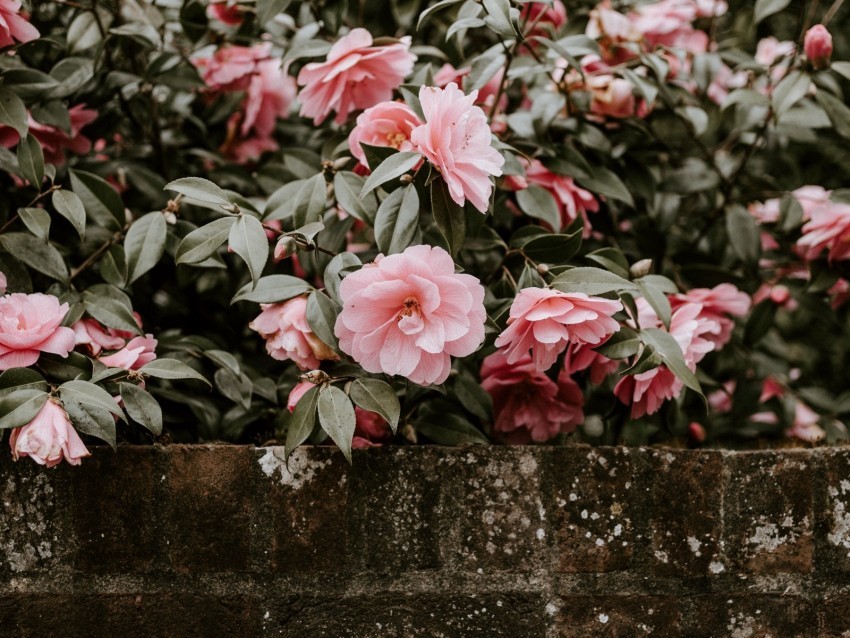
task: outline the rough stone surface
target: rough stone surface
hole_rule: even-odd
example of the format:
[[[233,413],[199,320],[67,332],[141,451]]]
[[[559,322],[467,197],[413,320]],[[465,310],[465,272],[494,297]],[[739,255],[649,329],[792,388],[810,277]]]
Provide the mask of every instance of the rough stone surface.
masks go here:
[[[41,468],[0,451],[0,637],[185,636],[336,638],[532,638],[613,637],[850,638],[850,448],[729,453],[637,448],[377,448],[355,451],[353,468],[332,448],[299,449],[286,461],[282,448],[176,446],[99,449],[79,467]]]

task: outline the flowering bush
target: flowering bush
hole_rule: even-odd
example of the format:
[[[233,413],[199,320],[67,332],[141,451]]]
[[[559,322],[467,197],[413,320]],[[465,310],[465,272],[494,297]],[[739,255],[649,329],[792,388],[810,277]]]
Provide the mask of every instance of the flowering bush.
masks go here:
[[[333,441],[349,458],[352,447],[407,441],[447,444],[547,442],[570,436],[597,443],[670,441],[732,445],[754,437],[811,442],[847,438],[850,269],[850,154],[848,9],[838,2],[788,8],[789,1],[662,0],[643,2],[531,2],[519,0],[369,1],[221,0],[27,2],[0,0],[0,174],[5,190],[0,216],[0,422],[15,458],[27,456],[39,464],[79,463],[95,438],[110,442],[283,439],[288,452],[304,442]]]

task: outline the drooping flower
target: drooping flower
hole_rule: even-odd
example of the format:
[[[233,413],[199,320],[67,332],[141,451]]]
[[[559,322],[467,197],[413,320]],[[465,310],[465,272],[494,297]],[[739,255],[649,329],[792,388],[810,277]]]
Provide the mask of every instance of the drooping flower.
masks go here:
[[[41,33],[25,18],[20,14],[22,5],[21,0],[0,0],[0,47],[9,47],[17,43],[25,43],[39,38]]]
[[[241,25],[244,19],[244,9],[232,0],[227,0],[223,1],[214,1],[206,7],[206,13],[208,18],[215,19],[228,26],[237,26]]]
[[[474,104],[477,91],[465,96],[455,83],[451,83],[443,89],[424,86],[420,88],[419,96],[426,122],[412,131],[411,140],[415,149],[422,154],[440,172],[448,187],[450,196],[455,203],[461,206],[468,200],[482,213],[486,213],[493,188],[491,176],[501,176],[504,159],[491,143],[491,134],[484,111]]]
[[[538,370],[530,356],[526,354],[514,363],[510,363],[502,351],[498,351],[484,359],[481,370],[481,386],[492,396],[495,418],[492,430],[508,442],[517,444],[546,441],[558,434],[573,431],[583,420],[584,396],[578,385],[563,370],[559,375],[557,383]]]
[[[104,350],[118,350],[124,347],[129,339],[133,339],[134,334],[110,328],[104,326],[94,319],[86,318],[76,322],[71,326],[75,334],[75,345],[85,347],[91,355],[97,356]]]
[[[541,372],[549,369],[569,343],[600,344],[621,327],[611,316],[623,309],[620,302],[591,296],[581,293],[566,293],[551,289],[525,288],[518,293],[511,306],[507,327],[496,340],[495,345],[503,349],[508,363],[516,363],[530,350],[537,370]]]
[[[802,237],[797,241],[796,246],[798,252],[804,259],[809,261],[817,259],[823,251],[827,251],[829,262],[850,259],[850,205],[837,202],[829,202],[812,208],[809,213],[810,219],[802,228]]]
[[[63,458],[71,465],[80,465],[82,458],[90,454],[71,423],[65,410],[53,399],[48,399],[30,423],[12,431],[10,438],[10,445],[14,458],[29,457],[38,464],[52,467],[60,463]]]
[[[138,370],[148,363],[156,359],[155,350],[158,342],[152,335],[148,334],[143,337],[139,336],[133,338],[127,342],[125,346],[116,352],[106,356],[99,357],[99,361],[108,367],[117,368],[122,368],[126,370]]]
[[[711,288],[695,288],[683,294],[676,294],[670,298],[671,305],[674,309],[686,303],[695,303],[702,306],[700,317],[716,322],[719,331],[714,334],[706,334],[705,338],[715,343],[717,350],[729,342],[734,326],[734,321],[731,317],[743,317],[749,312],[752,302],[750,296],[736,288],[733,284],[724,283]]]
[[[777,61],[792,57],[796,50],[796,44],[792,41],[780,41],[772,35],[759,40],[754,58],[760,64],[764,66],[773,66]]]
[[[816,69],[826,68],[829,64],[833,49],[833,41],[831,35],[824,25],[819,24],[810,28],[806,33],[804,39],[804,52],[811,65]]]
[[[415,383],[423,385],[443,383],[449,375],[452,356],[463,357],[475,351],[483,343],[486,314],[483,304],[484,288],[474,276],[454,273],[454,261],[443,248],[420,245],[408,247],[403,253],[383,257],[344,278],[340,287],[343,309],[335,323],[335,332],[340,341],[340,347],[368,372],[403,376]]]
[[[369,168],[361,142],[369,145],[394,148],[403,151],[409,151],[413,149],[410,139],[412,131],[422,123],[416,113],[403,102],[392,101],[380,103],[366,110],[357,117],[356,125],[349,135],[348,142],[351,153],[365,168]]]
[[[332,111],[338,112],[334,121],[338,124],[343,124],[351,112],[367,108],[391,99],[392,93],[412,71],[416,56],[410,52],[411,36],[404,36],[396,43],[374,47],[372,35],[364,28],[355,28],[336,42],[331,49],[325,62],[306,64],[298,74],[298,84],[303,87],[298,96],[301,106],[300,116],[313,118],[314,125],[320,125]]]
[[[26,367],[35,364],[42,352],[53,353],[65,358],[74,347],[74,330],[60,325],[69,309],[68,303],[62,303],[54,296],[40,293],[30,294],[14,293],[0,297],[0,371],[18,367]]]
[[[269,304],[261,304],[262,313],[249,323],[249,327],[259,333],[266,341],[266,350],[272,358],[283,361],[292,360],[301,370],[311,370],[319,368],[321,360],[334,360],[338,358],[335,352],[315,335],[309,325],[306,318],[307,297],[302,295],[281,303]]]

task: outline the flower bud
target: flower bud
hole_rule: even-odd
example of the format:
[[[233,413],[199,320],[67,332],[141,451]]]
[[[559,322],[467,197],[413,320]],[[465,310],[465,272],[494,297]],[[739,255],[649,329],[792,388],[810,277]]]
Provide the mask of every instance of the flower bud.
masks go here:
[[[629,271],[632,278],[639,278],[645,276],[650,273],[653,264],[652,259],[643,259],[632,264]]]
[[[688,427],[688,434],[691,441],[697,444],[701,444],[705,441],[706,437],[706,433],[704,428],[701,424],[696,422],[691,422]]]
[[[828,30],[823,25],[819,24],[809,29],[805,34],[804,43],[804,51],[812,67],[816,69],[821,69],[826,68],[829,64],[833,49],[832,37]]]
[[[274,252],[274,259],[276,262],[288,258],[297,252],[298,248],[298,244],[292,237],[286,236],[282,236],[277,243]]]

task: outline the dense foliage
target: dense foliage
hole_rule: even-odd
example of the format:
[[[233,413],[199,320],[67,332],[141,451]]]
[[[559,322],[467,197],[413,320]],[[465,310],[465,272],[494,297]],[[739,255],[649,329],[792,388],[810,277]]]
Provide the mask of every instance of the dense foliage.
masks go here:
[[[287,447],[330,439],[343,450],[385,442],[522,443],[580,439],[597,443],[670,441],[731,445],[753,438],[817,442],[847,438],[850,264],[850,141],[848,9],[838,2],[679,0],[585,3],[452,0],[320,0],[58,0],[47,2],[0,1],[0,182],[0,372],[0,425],[15,454],[49,465],[86,456],[86,441],[285,441]]]

